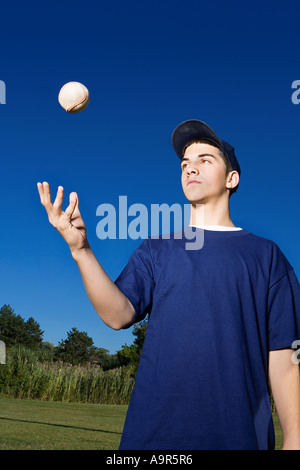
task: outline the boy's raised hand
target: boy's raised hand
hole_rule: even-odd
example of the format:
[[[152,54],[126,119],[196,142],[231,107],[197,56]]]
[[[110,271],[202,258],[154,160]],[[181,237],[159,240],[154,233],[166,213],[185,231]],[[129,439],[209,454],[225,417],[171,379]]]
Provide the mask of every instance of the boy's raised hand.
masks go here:
[[[62,209],[62,205],[64,193],[64,188],[59,185],[57,193],[54,203],[51,202],[51,196],[49,184],[46,182],[37,184],[41,202],[45,208],[48,215],[49,221],[57,230],[62,236],[70,247],[71,253],[75,253],[76,251],[89,246],[86,234],[86,227],[80,213],[79,208],[78,195],[74,192],[71,193],[69,199],[69,205],[64,212]]]

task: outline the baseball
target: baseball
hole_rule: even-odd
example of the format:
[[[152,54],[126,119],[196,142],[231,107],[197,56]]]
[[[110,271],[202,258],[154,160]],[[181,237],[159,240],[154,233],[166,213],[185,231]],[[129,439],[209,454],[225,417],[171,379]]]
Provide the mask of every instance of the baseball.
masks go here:
[[[88,106],[90,98],[89,92],[87,88],[82,84],[78,82],[67,82],[61,89],[58,96],[58,100],[60,104],[67,112],[72,113],[77,113],[82,111]]]

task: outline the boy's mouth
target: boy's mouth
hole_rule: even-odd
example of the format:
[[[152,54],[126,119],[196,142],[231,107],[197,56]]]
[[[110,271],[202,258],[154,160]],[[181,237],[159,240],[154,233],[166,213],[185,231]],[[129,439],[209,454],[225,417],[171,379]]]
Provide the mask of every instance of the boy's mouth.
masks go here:
[[[201,184],[201,182],[197,180],[189,180],[190,181],[187,181],[186,185],[189,186],[187,185],[194,184]]]

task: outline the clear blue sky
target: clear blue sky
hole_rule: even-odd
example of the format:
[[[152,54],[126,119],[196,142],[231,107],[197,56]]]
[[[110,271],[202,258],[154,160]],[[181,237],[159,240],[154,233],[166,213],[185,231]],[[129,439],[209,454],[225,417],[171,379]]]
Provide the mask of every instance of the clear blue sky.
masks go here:
[[[299,60],[300,44],[299,25],[300,5],[295,2],[257,2],[181,0],[137,1],[29,2],[4,3],[1,7],[1,56],[0,79],[6,83],[6,105],[0,105],[1,196],[0,305],[8,304],[25,319],[33,315],[44,331],[44,340],[57,344],[73,326],[92,337],[96,346],[106,348],[112,353],[134,340],[131,330],[115,332],[103,324],[89,303],[77,268],[64,241],[48,222],[46,213],[40,203],[36,185],[38,181],[48,181],[53,191],[63,184],[67,193],[78,191],[81,211],[87,226],[89,241],[97,257],[114,281],[141,240],[99,240],[96,235],[98,205],[105,203],[117,204],[120,195],[127,195],[128,204],[187,203],[181,191],[179,161],[171,146],[171,132],[185,119],[200,119],[208,123],[221,137],[234,145],[242,170],[239,190],[231,199],[231,212],[234,223],[258,235],[274,240],[281,248],[300,277],[300,255],[299,250],[300,106],[292,103],[292,82],[300,78]],[[57,96],[62,84],[72,80],[84,83],[90,91],[91,100],[87,109],[79,114],[68,115],[58,104]]]

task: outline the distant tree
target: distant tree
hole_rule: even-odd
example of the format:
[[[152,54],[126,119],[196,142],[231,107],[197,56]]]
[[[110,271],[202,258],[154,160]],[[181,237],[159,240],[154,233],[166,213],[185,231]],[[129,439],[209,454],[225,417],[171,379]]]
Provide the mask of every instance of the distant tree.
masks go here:
[[[60,360],[74,365],[83,364],[91,362],[95,362],[96,358],[96,349],[93,343],[93,339],[88,336],[86,332],[80,332],[75,328],[71,328],[73,329],[66,334],[68,335],[67,339],[61,341],[55,349],[55,360]]]
[[[31,348],[37,348],[41,346],[44,332],[40,329],[40,325],[32,318],[34,317],[30,317],[25,323],[25,330],[27,335],[26,346],[30,347]]]
[[[31,317],[26,321],[19,315],[16,315],[10,305],[4,305],[0,310],[0,338],[5,342],[7,347],[19,344],[32,348],[37,348],[41,345],[43,332],[40,328],[39,324]]]
[[[144,343],[145,337],[148,322],[146,319],[134,325],[133,334],[136,338],[131,346],[124,344],[121,350],[117,351],[117,355],[120,365],[132,365],[133,377],[136,374]]]
[[[136,366],[137,365],[139,361],[139,357],[136,345],[134,344],[133,343],[130,347],[126,344],[122,346],[122,349],[117,351],[117,356],[121,366],[128,365],[132,365]]]
[[[53,343],[46,341],[47,342],[42,342],[41,345],[41,349],[46,351],[53,352],[55,347]]]
[[[110,355],[108,350],[103,348],[97,348],[96,350],[97,362],[102,368],[103,370],[107,370],[119,367],[121,365],[116,354]]]
[[[5,342],[7,347],[24,342],[25,336],[25,332],[24,321],[20,315],[16,315],[10,305],[3,305],[0,311],[0,339]]]
[[[133,341],[136,346],[139,357],[141,356],[142,350],[143,349],[146,332],[148,321],[147,319],[144,320],[134,325],[133,331],[133,335],[137,338]]]
[[[42,342],[39,349],[39,357],[42,362],[50,362],[54,359],[54,355],[55,347],[53,343],[46,341],[47,342]]]

